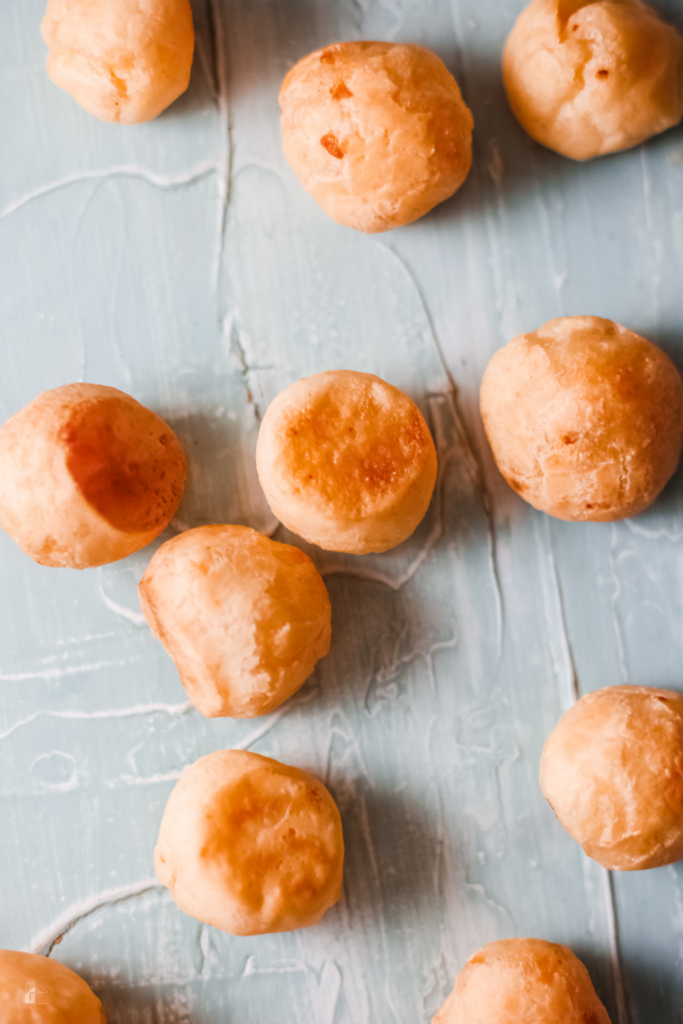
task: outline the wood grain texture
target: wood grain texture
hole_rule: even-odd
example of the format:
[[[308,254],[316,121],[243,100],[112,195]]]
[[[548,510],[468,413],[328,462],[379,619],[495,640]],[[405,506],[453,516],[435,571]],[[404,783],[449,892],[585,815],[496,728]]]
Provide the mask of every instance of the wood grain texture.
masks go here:
[[[356,559],[309,551],[325,575],[333,605],[333,649],[298,696],[264,721],[205,720],[189,706],[172,664],[143,623],[134,589],[153,551],[85,573],[39,568],[0,536],[0,946],[44,950],[84,975],[104,1001],[110,1024],[295,1024],[428,1024],[468,955],[487,941],[522,934],[567,943],[586,963],[615,1024],[683,1023],[683,866],[609,878],[562,830],[538,790],[538,763],[544,739],[576,694],[620,682],[683,688],[683,477],[680,471],[651,512],[616,525],[565,524],[536,513],[510,492],[493,466],[477,410],[478,383],[491,354],[515,334],[559,315],[585,313],[614,318],[659,343],[682,368],[683,129],[674,130],[635,151],[586,165],[571,163],[533,144],[510,117],[502,89],[499,54],[522,0],[196,0],[197,50],[190,92],[156,121],[136,129],[100,124],[53,87],[43,69],[42,0],[0,4],[0,239],[1,419],[8,417],[42,390],[81,379],[127,390],[169,420],[187,448],[191,478],[173,529],[220,521],[245,523],[297,542],[273,521],[256,481],[253,456],[260,415],[275,394],[302,375],[339,366],[373,372],[410,392],[427,416],[441,455],[437,496],[415,537],[390,554]],[[422,221],[390,235],[366,237],[330,223],[301,188],[280,153],[277,89],[288,68],[306,52],[342,37],[419,42],[435,50],[456,74],[476,121],[474,168],[462,192]],[[182,768],[206,752],[237,745],[302,766],[329,784],[342,810],[348,854],[343,901],[314,930],[254,939],[232,939],[183,915],[153,878],[153,849],[165,801]],[[683,28],[680,1],[659,6]]]

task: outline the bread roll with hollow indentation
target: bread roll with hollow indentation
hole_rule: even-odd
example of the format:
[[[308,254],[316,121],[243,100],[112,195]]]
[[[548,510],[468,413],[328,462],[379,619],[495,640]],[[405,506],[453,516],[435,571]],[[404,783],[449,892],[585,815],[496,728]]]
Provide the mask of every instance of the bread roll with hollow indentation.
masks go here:
[[[26,554],[42,565],[83,569],[119,560],[147,545],[168,525],[182,497],[186,475],[186,459],[176,435],[160,417],[128,395],[113,388],[91,384],[73,384],[42,393],[0,427],[0,524]]]

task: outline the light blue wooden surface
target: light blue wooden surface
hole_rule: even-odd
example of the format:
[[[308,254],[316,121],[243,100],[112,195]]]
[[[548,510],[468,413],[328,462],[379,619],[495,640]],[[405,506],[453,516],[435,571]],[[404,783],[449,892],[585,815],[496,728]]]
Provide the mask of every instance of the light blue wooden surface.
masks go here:
[[[683,476],[679,473],[654,509],[630,523],[570,526],[537,514],[507,489],[492,464],[477,410],[478,384],[491,354],[514,335],[557,315],[590,313],[613,318],[657,341],[683,366],[683,130],[675,130],[636,151],[580,167],[528,141],[507,111],[499,74],[500,51],[522,0],[196,0],[197,52],[190,92],[155,122],[134,129],[99,124],[47,80],[39,28],[44,0],[5,0],[0,6],[0,418],[5,419],[43,390],[79,379],[119,386],[167,417],[187,447],[191,478],[174,528],[225,520],[276,529],[255,479],[253,454],[260,413],[279,390],[302,375],[339,366],[372,371],[412,393],[429,417],[442,460],[438,494],[416,537],[388,555],[355,559],[312,552],[328,583],[334,611],[333,649],[298,697],[264,721],[205,720],[188,705],[174,668],[141,619],[135,589],[153,548],[107,568],[80,573],[37,567],[0,535],[0,946],[44,950],[68,928],[50,954],[85,975],[103,999],[112,1024],[427,1024],[469,954],[492,939],[523,934],[569,943],[586,962],[615,1024],[683,1023],[683,865],[610,878],[565,835],[538,790],[537,771],[543,741],[577,691],[626,682],[683,689]],[[459,195],[411,228],[367,238],[330,223],[300,188],[280,153],[277,87],[288,68],[304,53],[340,38],[386,38],[424,43],[440,54],[457,76],[476,119],[475,167]],[[153,849],[165,801],[182,769],[202,754],[236,744],[311,769],[329,784],[342,810],[348,851],[343,901],[314,930],[248,939],[226,936],[183,915],[153,878]],[[671,0],[659,8],[683,25],[683,4]]]

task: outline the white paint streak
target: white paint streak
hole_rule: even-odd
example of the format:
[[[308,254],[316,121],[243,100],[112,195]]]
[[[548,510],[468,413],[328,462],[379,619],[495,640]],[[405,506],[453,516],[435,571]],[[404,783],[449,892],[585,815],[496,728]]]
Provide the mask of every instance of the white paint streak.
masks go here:
[[[0,220],[6,218],[29,204],[50,194],[73,185],[119,177],[141,180],[158,189],[169,191],[194,184],[211,175],[219,173],[219,168],[214,162],[203,162],[184,174],[175,176],[160,175],[146,169],[132,165],[127,165],[79,174],[70,175],[32,190],[9,204],[0,211]]]
[[[99,590],[102,598],[106,606],[113,612],[137,626],[143,626],[147,625],[145,617],[141,612],[137,612],[120,605],[112,600],[105,592],[102,584],[100,584]]]
[[[82,920],[102,908],[136,897],[153,890],[161,890],[166,888],[155,878],[151,878],[124,886],[107,889],[71,905],[54,921],[35,935],[28,945],[28,951],[35,953],[49,955],[56,942]]]
[[[15,682],[20,682],[37,679],[46,680],[59,679],[65,677],[91,672],[96,672],[105,668],[122,666],[140,660],[140,656],[133,656],[129,658],[112,661],[105,661],[83,665],[69,666],[62,668],[55,667],[30,672],[12,673],[0,673],[0,681]]]
[[[159,703],[142,704],[126,708],[101,710],[92,712],[75,710],[59,711],[39,711],[17,722],[0,734],[0,740],[4,740],[16,731],[43,717],[71,720],[95,720],[125,718],[137,716],[146,716],[164,713],[175,717],[183,715],[193,710],[192,702],[188,701],[180,704],[170,705]]]

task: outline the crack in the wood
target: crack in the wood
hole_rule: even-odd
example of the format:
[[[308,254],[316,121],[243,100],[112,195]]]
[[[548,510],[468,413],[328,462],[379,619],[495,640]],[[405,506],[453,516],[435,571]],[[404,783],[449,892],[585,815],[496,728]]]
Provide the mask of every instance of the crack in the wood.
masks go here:
[[[454,425],[461,444],[466,470],[483,509],[489,540],[489,551],[495,590],[498,618],[498,661],[502,654],[502,637],[504,626],[504,609],[503,594],[498,563],[497,538],[492,499],[486,479],[483,460],[477,444],[467,422],[460,400],[459,388],[447,362],[430,312],[421,289],[413,272],[405,260],[388,243],[376,241],[379,246],[392,255],[408,276],[420,301],[434,348],[446,379],[447,389],[444,396],[449,404]]]

